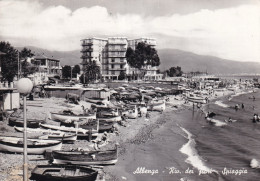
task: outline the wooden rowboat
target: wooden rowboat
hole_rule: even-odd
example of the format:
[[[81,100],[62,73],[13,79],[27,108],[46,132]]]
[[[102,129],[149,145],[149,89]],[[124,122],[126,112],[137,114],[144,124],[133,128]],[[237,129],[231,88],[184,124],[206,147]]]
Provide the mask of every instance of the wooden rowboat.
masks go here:
[[[62,142],[54,140],[49,140],[31,139],[27,139],[27,153],[30,154],[42,154],[47,150],[60,150],[62,146]],[[13,137],[8,137],[0,136],[0,151],[16,153],[23,153],[23,146],[24,146],[23,142],[23,138]]]
[[[68,120],[77,121],[81,119],[96,119],[96,113],[92,114],[84,115],[68,114],[62,113],[53,113],[52,111],[51,115],[51,119],[54,120]]]
[[[164,111],[166,108],[165,101],[160,102],[162,101],[158,102],[153,102],[149,104],[148,105],[147,109],[153,111]]]
[[[23,118],[14,117],[9,117],[8,122],[8,123],[10,126],[23,127],[24,123],[24,122]],[[43,123],[45,122],[44,120],[28,119],[27,120],[27,127],[32,128],[37,128],[39,127],[39,123]]]
[[[98,172],[90,168],[80,166],[68,165],[37,165],[33,170],[31,174],[30,180],[43,181],[48,181],[46,180],[53,181],[60,181],[64,180],[65,181],[95,181],[97,176]]]
[[[201,97],[192,96],[188,96],[187,99],[188,101],[196,103],[200,103],[205,104],[207,102],[205,98]]]
[[[118,158],[118,154],[117,147],[113,150],[99,151],[54,151],[52,153],[53,159],[53,163],[56,164],[67,164],[86,165],[105,165],[114,164],[117,162]]]
[[[49,130],[38,128],[37,129],[27,128],[27,134],[28,132],[30,136],[30,133],[37,133],[44,134],[46,135],[39,136],[38,139],[42,139],[57,140],[64,142],[75,142],[77,139],[77,134],[71,133],[65,133],[65,132]],[[19,132],[23,132],[24,129],[23,128],[15,127],[15,130]]]

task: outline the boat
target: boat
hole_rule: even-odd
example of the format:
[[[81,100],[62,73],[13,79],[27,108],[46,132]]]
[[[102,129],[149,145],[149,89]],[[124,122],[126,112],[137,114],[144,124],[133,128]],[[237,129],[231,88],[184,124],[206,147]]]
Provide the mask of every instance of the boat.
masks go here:
[[[27,139],[27,153],[30,154],[42,154],[47,150],[60,150],[62,146],[62,142],[60,141],[54,140],[50,140],[32,139]],[[23,138],[15,137],[10,137],[0,136],[0,151],[16,153],[23,153],[23,146],[24,148]]]
[[[116,122],[114,121],[101,120],[97,119],[99,120],[94,120],[82,123],[81,122],[77,122],[79,123],[79,127],[87,130],[98,130],[99,133],[101,133],[105,131],[109,131],[112,130],[113,126]],[[62,125],[70,127],[74,127],[76,126],[74,122],[66,123],[68,122],[61,122],[61,126]]]
[[[28,132],[30,136],[30,133],[37,133],[44,134],[46,135],[39,136],[38,139],[43,139],[58,140],[63,142],[75,142],[77,139],[77,134],[70,133],[66,133],[61,131],[57,131],[49,130],[38,128],[37,129],[27,128],[27,134]],[[23,128],[18,127],[14,127],[16,131],[21,132],[25,131],[24,130]]]
[[[112,122],[117,122],[122,120],[121,116],[120,115],[116,116],[112,116],[106,115],[108,116],[101,116],[99,117],[98,115],[97,119],[101,121]]]
[[[163,111],[167,108],[166,107],[164,99],[163,101],[154,101],[148,104],[147,109],[153,111]]]
[[[9,117],[8,120],[9,127],[10,126],[22,127],[24,126],[24,122],[23,118],[13,117]],[[30,128],[37,128],[39,127],[39,123],[43,123],[46,121],[42,120],[32,119],[27,119],[27,127]]]
[[[58,140],[63,142],[63,143],[67,142],[65,143],[74,143],[77,139],[77,134],[69,133],[52,133],[38,137],[40,139],[54,140]]]
[[[138,117],[138,111],[136,106],[134,106],[134,108],[129,109],[125,111],[122,111],[122,115],[128,117],[126,118],[134,119]]]
[[[96,119],[96,113],[92,114],[83,115],[81,114],[77,115],[71,112],[70,113],[66,112],[60,113],[53,113],[52,111],[51,115],[51,119],[55,121],[66,120],[79,121],[77,120],[84,119]]]
[[[85,101],[96,104],[99,103],[106,103],[107,102],[106,99],[100,98],[85,98]]]
[[[188,96],[187,95],[187,100],[191,102],[198,103],[202,103],[203,104],[207,103],[207,102],[206,98],[196,96],[192,95]]]
[[[65,165],[38,165],[32,170],[30,180],[43,181],[49,180],[52,181],[62,181],[60,180],[69,181],[95,181],[97,176],[98,172],[90,168],[84,167],[85,166]]]
[[[112,150],[100,151],[54,151],[52,153],[53,159],[53,163],[56,164],[67,164],[86,165],[107,165],[114,164],[117,162],[118,158],[118,154],[117,145],[116,148]]]
[[[46,129],[50,129],[58,131],[68,132],[82,134],[88,134],[89,130],[84,129],[82,128],[68,127],[62,126],[58,126],[46,124],[40,124],[41,127]],[[96,130],[92,130],[93,134],[95,131]]]

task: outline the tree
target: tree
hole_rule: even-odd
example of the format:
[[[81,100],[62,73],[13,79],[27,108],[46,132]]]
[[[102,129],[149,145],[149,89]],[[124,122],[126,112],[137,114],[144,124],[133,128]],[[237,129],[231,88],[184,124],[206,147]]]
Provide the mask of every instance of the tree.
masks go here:
[[[11,46],[9,42],[0,42],[0,51],[6,54],[1,57],[2,67],[2,80],[5,81],[12,82],[15,76],[16,74],[17,76],[18,64],[18,51]]]
[[[172,67],[168,70],[166,71],[168,76],[173,77],[177,77],[175,76],[179,77],[177,76],[182,76],[182,72],[183,73],[181,69],[182,68],[178,66],[176,67]]]
[[[71,66],[67,65],[66,64],[63,68],[62,66],[62,77],[65,78],[70,78],[71,76]]]
[[[87,65],[86,63],[83,71],[85,72],[81,75],[81,78],[80,76],[81,83],[89,83],[94,81],[100,78],[101,78],[100,65],[99,67],[96,63],[96,61],[89,61],[88,63],[87,61]]]
[[[161,65],[160,64],[160,59],[155,48],[152,47],[143,42],[139,42],[137,46],[135,50],[134,50],[130,47],[129,46],[126,53],[126,57],[128,64],[132,67],[141,69],[139,68],[141,68],[148,65],[151,65],[152,67]]]
[[[80,66],[79,65],[75,65],[72,70],[72,73],[73,77],[77,77],[77,74],[80,74]]]
[[[23,48],[19,54],[19,58],[21,59],[21,72],[23,77],[27,77],[29,75],[34,73],[38,71],[38,66],[37,68],[38,62],[28,62],[28,58],[32,58],[34,55],[31,51],[30,49],[24,48]]]
[[[126,72],[124,71],[120,71],[120,73],[118,77],[118,80],[125,80],[126,78]]]

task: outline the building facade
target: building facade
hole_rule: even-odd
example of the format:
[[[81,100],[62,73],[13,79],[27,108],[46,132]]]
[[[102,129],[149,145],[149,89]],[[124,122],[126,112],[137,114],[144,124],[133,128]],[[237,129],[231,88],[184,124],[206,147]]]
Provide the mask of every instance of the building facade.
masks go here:
[[[102,77],[105,80],[111,79],[114,80],[118,80],[118,76],[120,75],[121,71],[123,71],[129,76],[140,73],[140,69],[132,68],[128,65],[126,58],[126,52],[128,47],[131,47],[134,51],[138,43],[143,42],[151,46],[156,47],[156,40],[152,38],[142,38],[129,40],[125,37],[110,37],[106,39],[96,38],[90,38],[81,40],[82,50],[81,49],[82,54],[81,59],[82,57],[82,65],[84,71],[86,64],[90,61],[95,61],[100,68]],[[158,67],[151,67],[147,66],[143,67],[145,74],[145,79],[150,79],[151,75],[153,80],[159,79],[161,77],[156,75]]]
[[[54,78],[52,77],[57,76],[61,77],[62,73],[62,68],[60,64],[60,60],[54,58],[50,58],[44,55],[36,55],[36,56],[32,58],[28,58],[27,61],[28,62],[34,66],[37,67],[38,71],[33,74],[28,76],[33,82],[35,86],[36,85],[41,84],[49,80],[49,78]]]

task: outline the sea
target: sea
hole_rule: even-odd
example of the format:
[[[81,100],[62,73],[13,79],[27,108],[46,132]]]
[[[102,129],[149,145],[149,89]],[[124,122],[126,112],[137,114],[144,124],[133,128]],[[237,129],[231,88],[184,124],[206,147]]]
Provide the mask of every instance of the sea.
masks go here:
[[[191,107],[181,110],[168,109],[159,118],[167,121],[162,125],[153,131],[153,138],[144,144],[135,146],[133,153],[133,159],[126,165],[126,171],[131,174],[135,180],[142,181],[260,181],[260,169],[252,168],[257,166],[257,160],[260,164],[260,122],[254,123],[252,120],[254,114],[260,114],[260,89],[255,92],[240,94],[230,97],[228,96],[212,101],[204,107],[205,111],[210,111],[216,113],[216,115],[211,122],[207,121],[203,112],[195,106],[194,109]],[[240,107],[238,110],[233,109],[237,103]],[[244,109],[240,108],[243,102]],[[232,122],[226,121],[230,118]],[[254,95],[255,99],[251,99]]]

